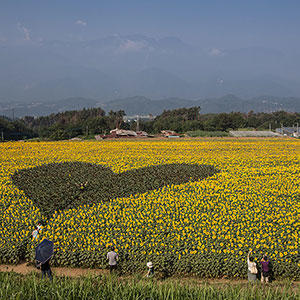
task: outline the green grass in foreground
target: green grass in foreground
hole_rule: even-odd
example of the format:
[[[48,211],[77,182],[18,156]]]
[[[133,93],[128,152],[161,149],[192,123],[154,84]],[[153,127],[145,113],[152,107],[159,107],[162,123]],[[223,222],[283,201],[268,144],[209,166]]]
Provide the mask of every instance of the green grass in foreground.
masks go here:
[[[79,278],[57,277],[51,282],[47,279],[41,280],[39,275],[33,274],[24,276],[13,273],[0,273],[0,299],[65,299],[108,299],[112,300],[129,299],[170,299],[174,300],[178,299],[205,299],[209,300],[218,299],[237,299],[241,300],[256,299],[272,300],[283,299],[299,299],[299,294],[287,283],[283,285],[270,284],[270,286],[263,287],[259,282],[255,285],[245,284],[232,284],[212,285],[205,283],[198,285],[192,280],[189,284],[185,281],[184,285],[175,280],[159,281],[149,279],[133,278],[128,279],[105,276]]]

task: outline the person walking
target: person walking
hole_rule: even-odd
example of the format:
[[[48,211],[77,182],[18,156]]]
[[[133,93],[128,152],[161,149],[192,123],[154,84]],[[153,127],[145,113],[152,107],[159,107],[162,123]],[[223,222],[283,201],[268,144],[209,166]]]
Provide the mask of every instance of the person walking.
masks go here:
[[[41,230],[42,232],[42,224],[40,223],[39,222],[36,228],[32,233],[32,236],[34,240],[37,240],[38,239],[38,235]]]
[[[257,278],[257,272],[258,274],[256,263],[254,262],[254,258],[250,255],[252,251],[251,249],[248,253],[247,257],[248,273],[248,281],[251,282],[255,282]]]
[[[269,282],[270,272],[270,262],[266,254],[265,254],[263,258],[262,258],[260,263],[261,263],[262,270],[261,271],[261,281],[262,283],[266,282],[267,283]]]
[[[52,273],[50,266],[50,259],[49,259],[45,262],[40,264],[39,267],[41,268],[42,274],[42,280],[45,276],[46,279],[47,275],[52,282],[53,278]]]
[[[147,277],[153,277],[154,275],[154,268],[152,262],[147,262],[147,265],[146,263],[148,270],[146,276]]]
[[[112,245],[111,250],[111,251],[107,253],[107,258],[109,265],[110,273],[111,273],[117,269],[117,263],[119,258],[117,252],[116,254],[115,249]]]

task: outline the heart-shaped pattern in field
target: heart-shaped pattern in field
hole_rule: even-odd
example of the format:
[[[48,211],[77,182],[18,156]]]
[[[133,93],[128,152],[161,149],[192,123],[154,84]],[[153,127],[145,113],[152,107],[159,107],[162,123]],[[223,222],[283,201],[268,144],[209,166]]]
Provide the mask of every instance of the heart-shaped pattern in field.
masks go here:
[[[54,163],[21,170],[13,174],[12,181],[19,189],[24,191],[27,197],[31,199],[40,209],[44,216],[48,218],[52,216],[55,211],[72,208],[76,208],[80,205],[98,203],[119,197],[127,197],[134,194],[141,193],[160,188],[167,185],[185,183],[191,181],[197,181],[212,175],[219,171],[215,167],[208,165],[184,164],[172,164],[153,166],[135,169],[118,174],[113,172],[110,168],[100,165],[90,163],[78,162],[66,162],[64,163]]]

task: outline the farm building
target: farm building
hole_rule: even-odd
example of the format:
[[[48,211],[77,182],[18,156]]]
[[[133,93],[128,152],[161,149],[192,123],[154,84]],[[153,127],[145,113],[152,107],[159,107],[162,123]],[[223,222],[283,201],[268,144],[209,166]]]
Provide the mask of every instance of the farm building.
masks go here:
[[[273,137],[280,136],[280,134],[276,132],[270,131],[229,131],[230,135],[234,136],[235,137]]]
[[[152,137],[154,136],[149,136],[147,132],[143,131],[138,131],[136,132],[131,130],[117,129],[117,128],[110,131],[110,134],[106,135],[98,135],[94,137],[99,140],[101,139],[112,138],[122,138],[126,137],[130,138],[143,137]]]
[[[110,133],[111,134],[119,136],[137,136],[137,133],[135,131],[129,130],[119,129],[118,128],[111,130]]]
[[[300,128],[298,127],[284,127],[280,128],[276,128],[276,132],[282,135],[292,136],[295,137],[299,137],[300,135]]]
[[[179,138],[179,133],[178,135],[175,131],[169,130],[162,130],[161,133],[162,133],[164,137],[169,138]]]

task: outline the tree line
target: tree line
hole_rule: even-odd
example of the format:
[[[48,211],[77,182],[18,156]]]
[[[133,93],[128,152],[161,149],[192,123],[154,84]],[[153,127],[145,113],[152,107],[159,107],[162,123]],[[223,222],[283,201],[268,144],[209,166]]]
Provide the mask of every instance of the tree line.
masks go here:
[[[16,140],[32,138],[37,138],[53,140],[59,140],[68,139],[79,136],[84,137],[90,137],[96,134],[107,134],[112,129],[117,128],[135,130],[137,129],[137,121],[125,122],[123,119],[126,113],[122,110],[118,111],[110,111],[107,115],[102,108],[90,108],[77,111],[68,111],[35,118],[36,117],[28,116],[15,120],[4,117],[0,117],[0,140]],[[293,126],[297,123],[300,123],[300,114],[282,111],[278,111],[270,113],[255,113],[251,111],[248,113],[235,112],[214,114],[200,114],[200,107],[193,107],[191,108],[183,108],[171,110],[166,110],[160,115],[151,120],[139,120],[139,129],[154,134],[158,133],[162,130],[173,130],[179,133],[196,130],[213,131],[227,131],[231,129],[246,128],[251,128],[259,130],[263,130],[267,129],[271,126],[272,129],[284,126]]]
[[[164,111],[163,113],[150,122],[142,123],[140,127],[156,133],[164,129],[169,129],[178,132],[184,132],[196,130],[213,131],[223,131],[234,130],[240,128],[252,128],[258,130],[263,130],[271,128],[274,129],[283,126],[288,127],[293,126],[297,123],[300,123],[300,113],[293,113],[282,111],[278,111],[270,113],[266,113],[262,112],[258,113],[251,111],[249,113],[233,112],[229,113],[207,114],[200,114],[200,107],[194,107],[192,108],[184,108]]]

